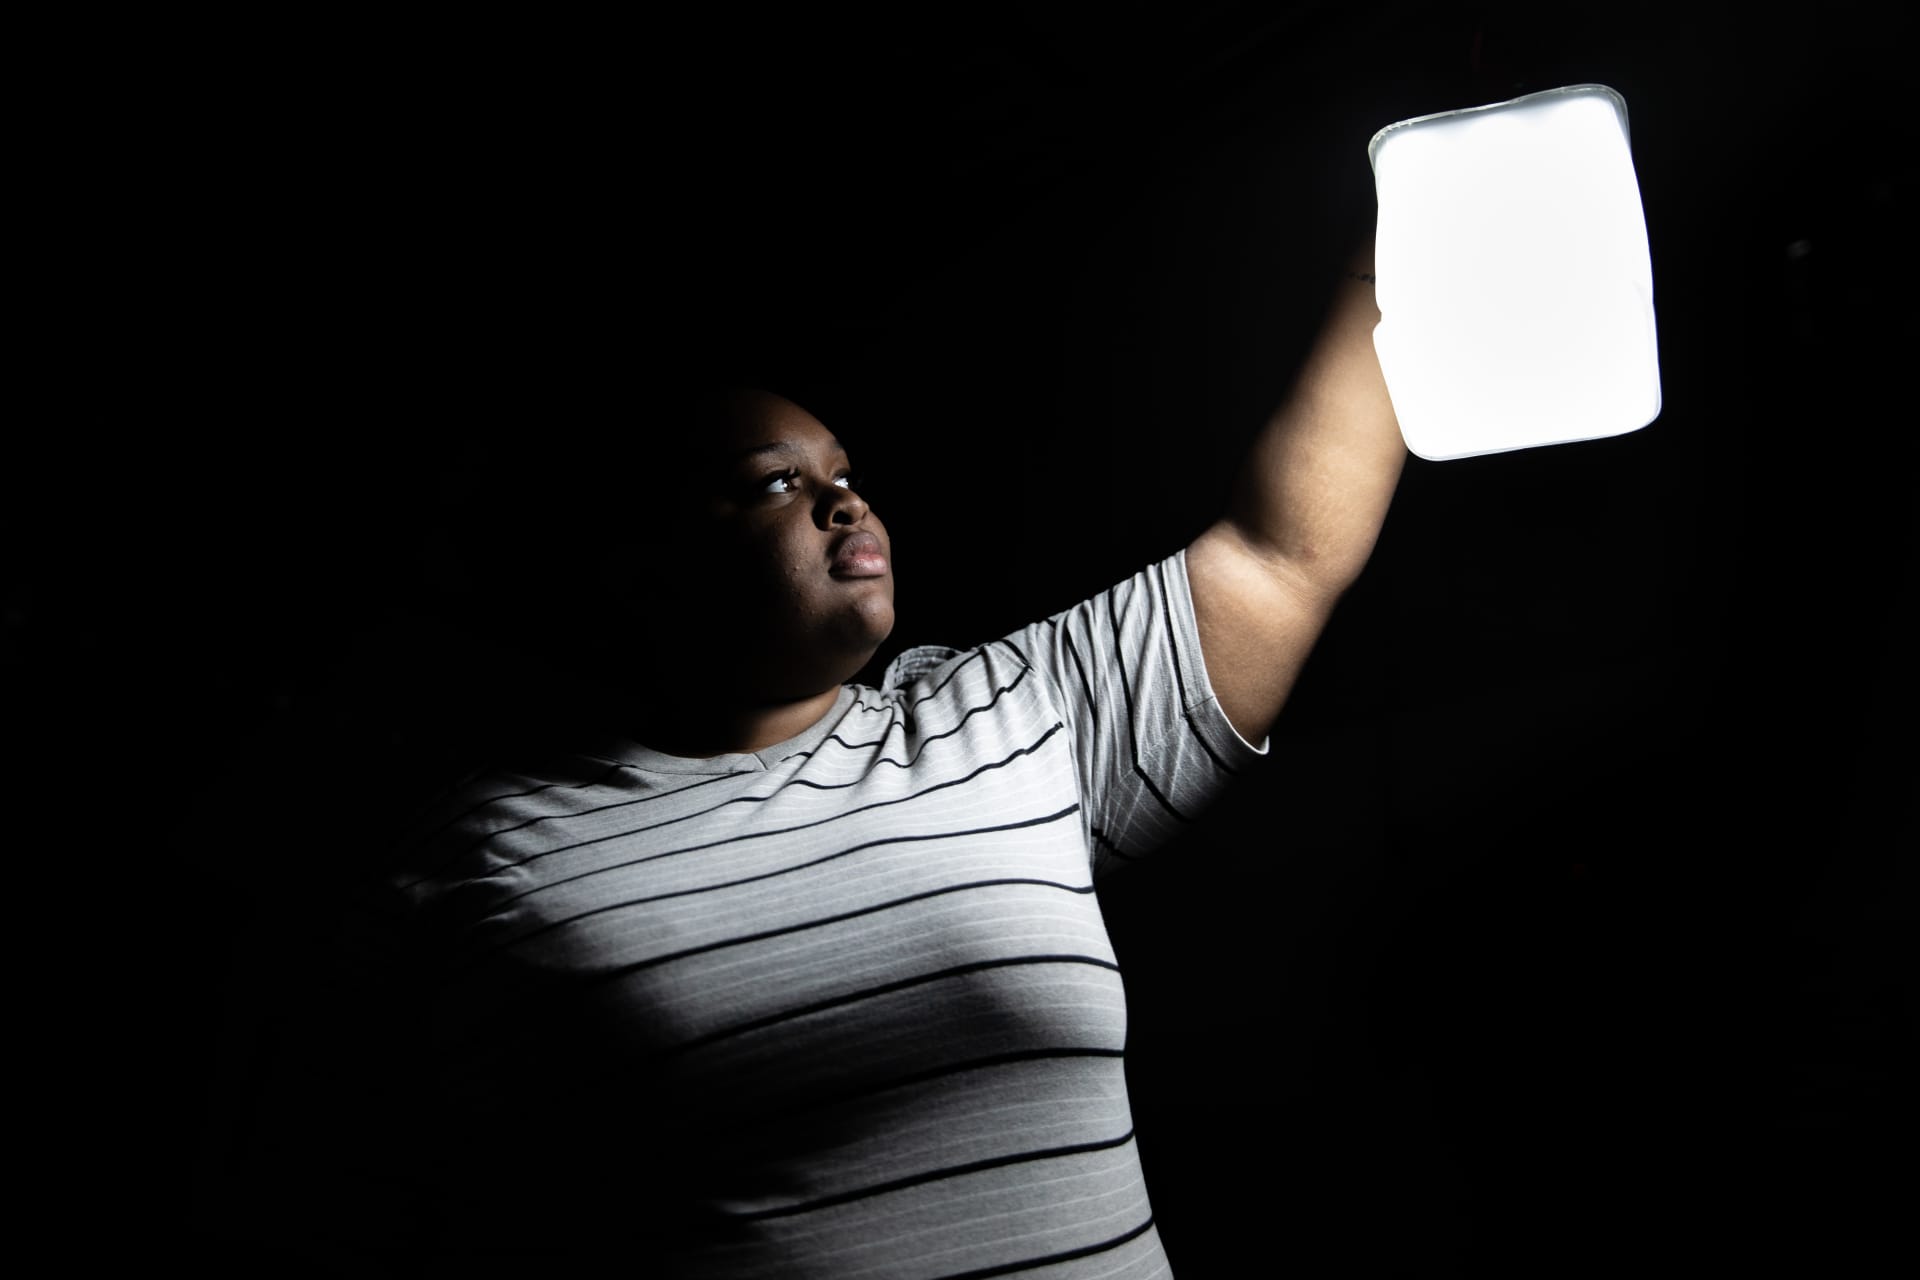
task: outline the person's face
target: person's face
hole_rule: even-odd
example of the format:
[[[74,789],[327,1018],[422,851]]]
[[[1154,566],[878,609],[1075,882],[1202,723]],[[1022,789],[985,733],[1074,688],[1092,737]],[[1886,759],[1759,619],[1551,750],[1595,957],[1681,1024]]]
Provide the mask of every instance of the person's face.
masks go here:
[[[886,529],[855,490],[850,458],[835,437],[804,408],[768,393],[740,393],[731,399],[704,482],[700,515],[684,552],[681,580],[692,585],[714,654],[724,653],[735,678],[750,679],[755,695],[780,698],[812,695],[848,680],[868,662],[891,631],[894,620],[892,553]]]

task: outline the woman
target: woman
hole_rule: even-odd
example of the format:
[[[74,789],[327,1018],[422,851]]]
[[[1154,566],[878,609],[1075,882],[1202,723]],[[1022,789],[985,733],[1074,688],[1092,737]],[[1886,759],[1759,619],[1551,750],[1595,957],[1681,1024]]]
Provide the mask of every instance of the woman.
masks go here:
[[[653,1274],[769,1277],[1150,1276],[1167,1274],[1134,1146],[1121,1055],[1126,1030],[1122,988],[1093,890],[1096,875],[1161,843],[1253,760],[1325,620],[1370,553],[1405,455],[1369,338],[1377,317],[1366,259],[1358,261],[1288,399],[1256,441],[1231,510],[1189,546],[1070,610],[972,650],[908,649],[876,688],[851,685],[893,629],[893,548],[840,443],[806,408],[761,389],[711,399],[703,428],[653,477],[671,496],[639,538],[590,589],[622,596],[652,632],[673,637],[611,731],[536,766],[472,777],[420,824],[356,937],[361,970],[392,1012],[382,1099],[353,1103],[406,1157],[362,1172],[390,1189],[391,1239],[476,1258],[567,1252],[644,1260]]]

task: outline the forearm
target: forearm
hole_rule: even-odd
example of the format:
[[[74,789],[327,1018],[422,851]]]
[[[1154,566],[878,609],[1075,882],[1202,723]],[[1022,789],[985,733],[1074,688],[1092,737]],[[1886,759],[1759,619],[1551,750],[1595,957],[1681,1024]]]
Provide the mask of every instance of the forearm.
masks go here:
[[[1227,522],[1254,552],[1321,592],[1336,596],[1357,577],[1370,555],[1398,480],[1406,450],[1373,346],[1371,334],[1380,317],[1374,298],[1371,239],[1349,262],[1349,272],[1338,285],[1325,323],[1286,397],[1257,438],[1239,476]]]

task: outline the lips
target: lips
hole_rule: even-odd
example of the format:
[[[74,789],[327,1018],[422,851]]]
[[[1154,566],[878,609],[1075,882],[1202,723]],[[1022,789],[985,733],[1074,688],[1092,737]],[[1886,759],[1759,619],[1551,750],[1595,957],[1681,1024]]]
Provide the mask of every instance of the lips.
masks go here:
[[[860,531],[846,536],[834,547],[830,572],[835,578],[864,578],[881,576],[887,573],[889,568],[886,553],[878,537],[870,532]]]

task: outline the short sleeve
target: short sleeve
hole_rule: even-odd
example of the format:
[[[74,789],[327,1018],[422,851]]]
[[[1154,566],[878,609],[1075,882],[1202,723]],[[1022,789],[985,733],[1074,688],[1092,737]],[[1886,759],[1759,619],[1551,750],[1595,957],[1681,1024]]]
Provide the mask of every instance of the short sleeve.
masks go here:
[[[995,642],[1013,649],[1038,675],[1073,739],[1076,768],[1097,872],[1138,857],[1175,838],[1237,774],[1265,756],[1268,744],[1250,745],[1234,729],[1217,701],[1206,674],[1182,550],[1082,603]]]

